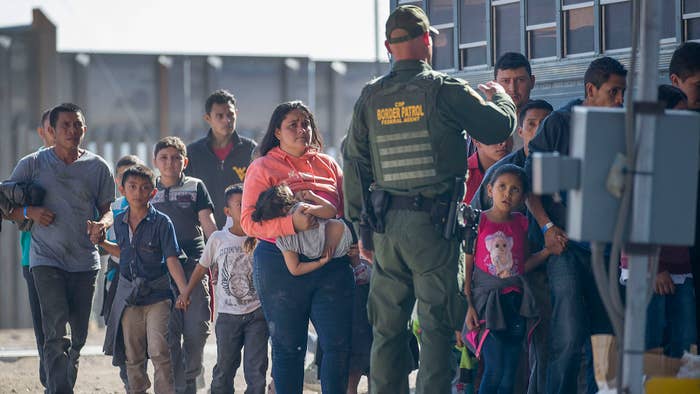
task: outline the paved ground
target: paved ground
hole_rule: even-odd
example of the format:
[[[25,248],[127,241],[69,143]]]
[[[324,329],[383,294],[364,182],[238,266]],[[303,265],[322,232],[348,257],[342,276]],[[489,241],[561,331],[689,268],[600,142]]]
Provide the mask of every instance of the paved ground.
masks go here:
[[[30,328],[19,330],[0,330],[0,393],[41,393],[43,389],[38,378],[38,359],[36,355],[33,332]],[[118,375],[118,368],[111,366],[111,358],[102,355],[101,348],[105,330],[95,327],[91,327],[83,354],[80,361],[79,373],[75,389],[76,393],[124,393],[123,387]],[[205,348],[205,375],[206,387],[199,392],[204,393],[208,392],[208,387],[211,380],[211,373],[216,360],[216,352],[215,339],[212,334]],[[235,388],[237,392],[243,392],[245,388],[245,382],[240,368],[235,380]],[[363,377],[360,386],[360,393],[366,393],[366,381]],[[304,389],[304,394],[314,393],[316,391]],[[149,364],[149,376],[153,375]]]

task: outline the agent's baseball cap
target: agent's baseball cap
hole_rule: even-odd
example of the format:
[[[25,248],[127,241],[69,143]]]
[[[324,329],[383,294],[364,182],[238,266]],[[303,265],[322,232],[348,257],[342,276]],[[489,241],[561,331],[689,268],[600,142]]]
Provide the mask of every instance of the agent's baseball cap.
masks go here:
[[[432,27],[425,12],[419,7],[412,5],[403,5],[396,8],[390,15],[387,20],[385,28],[386,39],[390,44],[394,44],[407,41],[417,37],[428,31],[435,35],[439,34],[438,30]],[[396,29],[402,29],[408,31],[407,35],[391,38],[391,33]]]

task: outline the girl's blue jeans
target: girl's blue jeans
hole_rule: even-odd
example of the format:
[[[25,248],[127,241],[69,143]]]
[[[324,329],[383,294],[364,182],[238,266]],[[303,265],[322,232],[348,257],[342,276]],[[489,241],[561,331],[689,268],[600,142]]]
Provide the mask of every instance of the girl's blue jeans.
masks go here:
[[[512,292],[500,295],[507,329],[489,332],[484,342],[481,355],[484,365],[484,370],[478,394],[512,394],[520,353],[523,347],[522,342],[526,332],[525,321],[518,313],[522,297],[519,293]]]
[[[272,374],[277,394],[296,394],[302,392],[309,319],[313,323],[324,355],[320,371],[322,389],[324,393],[339,394],[346,392],[351,332],[354,285],[354,277],[347,257],[334,259],[319,269],[302,276],[292,276],[287,269],[281,252],[274,244],[260,240],[254,252],[254,284],[259,296],[268,325],[272,344]],[[303,262],[305,257],[299,256]]]

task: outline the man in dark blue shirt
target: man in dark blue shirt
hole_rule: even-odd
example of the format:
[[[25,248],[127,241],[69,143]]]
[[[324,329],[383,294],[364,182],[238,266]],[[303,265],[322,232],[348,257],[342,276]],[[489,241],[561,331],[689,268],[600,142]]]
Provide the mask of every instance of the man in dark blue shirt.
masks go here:
[[[173,224],[167,216],[153,208],[149,202],[156,192],[154,173],[149,169],[138,165],[129,168],[123,173],[120,191],[130,205],[124,212],[118,215],[114,223],[117,244],[102,240],[101,244],[111,255],[120,257],[120,278],[109,319],[105,352],[114,356],[113,363],[117,366],[123,356],[126,360],[129,392],[145,392],[150,386],[145,366],[148,357],[154,364],[154,392],[174,392],[174,383],[167,334],[173,296],[168,275],[169,271],[180,292],[186,288],[185,274],[178,258],[180,252],[175,236]]]
[[[582,348],[590,346],[589,337],[590,333],[611,333],[611,327],[594,283],[591,267],[591,253],[587,244],[568,240],[566,232],[566,193],[559,193],[549,196],[529,195],[527,203],[530,211],[536,220],[544,236],[545,244],[553,253],[546,265],[552,304],[551,332],[546,387],[546,393],[576,393]],[[529,142],[529,155],[525,163],[526,172],[531,176],[532,168],[532,152],[558,152],[563,155],[569,155],[571,124],[571,114],[573,106],[608,107],[622,107],[627,71],[615,58],[603,57],[592,61],[584,75],[585,98],[574,100],[551,114],[541,123],[537,135]],[[594,379],[588,379],[588,392],[597,392]]]

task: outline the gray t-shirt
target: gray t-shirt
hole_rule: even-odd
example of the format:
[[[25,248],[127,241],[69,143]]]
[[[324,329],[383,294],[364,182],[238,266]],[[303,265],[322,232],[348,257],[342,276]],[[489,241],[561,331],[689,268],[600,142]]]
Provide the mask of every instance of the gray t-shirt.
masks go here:
[[[325,233],[326,224],[330,221],[327,219],[318,219],[319,226],[315,228],[291,235],[281,236],[276,239],[276,244],[279,249],[291,251],[301,254],[311,259],[317,259],[322,256],[326,238]],[[334,252],[333,258],[337,258],[346,255],[353,240],[351,230],[344,224],[344,232],[339,243]],[[301,203],[297,203],[289,212],[290,215],[299,207]]]
[[[116,198],[113,178],[107,163],[100,157],[86,150],[74,163],[67,164],[58,158],[53,149],[45,149],[22,158],[14,169],[10,179],[14,181],[33,181],[46,190],[43,206],[55,213],[54,222],[47,227],[35,223],[31,230],[32,238],[30,252],[30,267],[41,266],[53,266],[69,272],[76,272],[96,270],[100,267],[98,248],[90,242],[87,232],[87,220],[97,220],[99,213],[98,207],[111,203]]]

